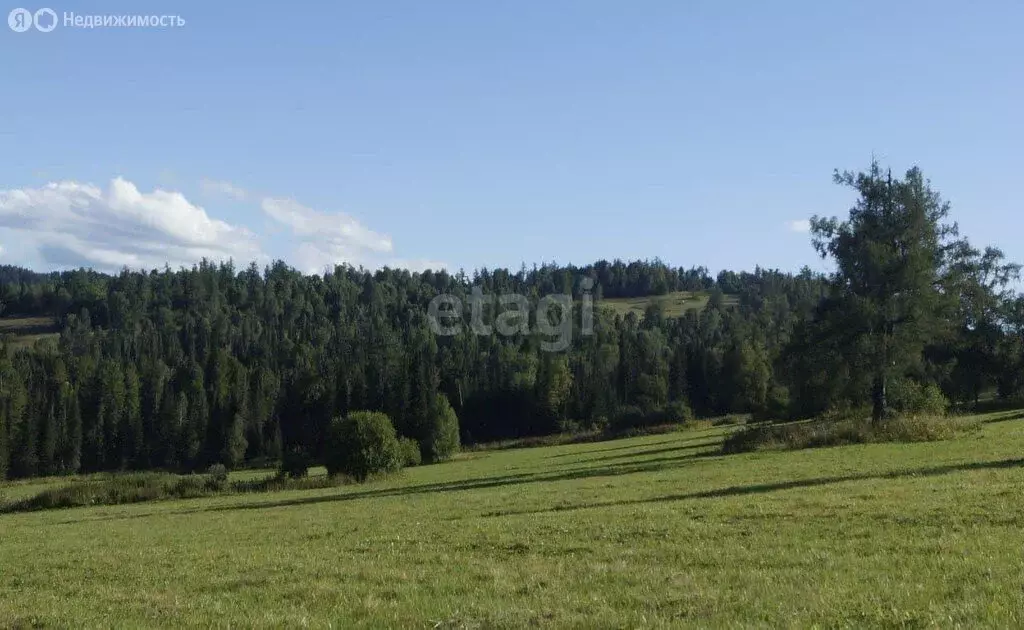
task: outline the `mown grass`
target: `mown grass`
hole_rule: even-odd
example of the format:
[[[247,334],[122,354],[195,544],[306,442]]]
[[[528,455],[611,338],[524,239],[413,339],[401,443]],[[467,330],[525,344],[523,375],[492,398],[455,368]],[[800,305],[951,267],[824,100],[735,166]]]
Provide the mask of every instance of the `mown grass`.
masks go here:
[[[411,468],[400,476],[365,485],[267,494],[253,494],[0,516],[0,624],[64,627],[406,627],[410,628],[575,627],[1019,627],[1024,621],[1024,565],[1019,554],[1024,515],[1024,422],[1016,411],[979,416],[980,431],[937,442],[867,444],[825,449],[719,455],[724,427],[604,442],[464,454],[451,463]]]

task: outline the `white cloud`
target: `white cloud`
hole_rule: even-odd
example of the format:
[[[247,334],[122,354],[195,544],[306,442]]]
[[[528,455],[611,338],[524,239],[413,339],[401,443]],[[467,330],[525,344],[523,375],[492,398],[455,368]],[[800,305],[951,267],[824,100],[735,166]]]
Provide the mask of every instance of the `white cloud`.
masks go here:
[[[798,233],[808,233],[810,230],[810,221],[806,219],[802,219],[798,220],[793,220],[788,222],[787,226],[790,231]]]
[[[267,197],[262,200],[261,209],[270,217],[287,228],[301,240],[296,252],[297,263],[300,269],[307,272],[319,272],[341,263],[349,263],[354,265],[375,266],[392,263],[377,260],[380,254],[389,254],[394,250],[390,236],[371,230],[352,217],[344,213],[327,213],[312,209],[292,199]]]
[[[44,187],[0,190],[0,227],[18,231],[35,247],[46,262],[63,267],[80,265],[112,270],[125,266],[136,268],[189,265],[203,258],[222,260],[230,258],[241,261],[262,258],[256,235],[246,229],[210,217],[203,208],[188,201],[182,194],[158,189],[148,193],[140,192],[134,184],[122,178],[115,178],[106,191],[92,184],[67,181],[48,184]]]
[[[200,185],[203,193],[208,196],[225,196],[240,200],[245,200],[249,193],[243,188],[236,186],[229,181],[206,179],[205,178],[200,181]]]
[[[88,182],[62,181],[36,188],[0,189],[0,230],[18,237],[19,251],[35,252],[50,268],[89,267],[112,272],[126,266],[133,269],[189,266],[203,258],[218,261],[230,258],[243,265],[253,260],[266,263],[258,235],[245,228],[209,216],[205,210],[180,193],[159,189],[142,193],[132,182],[116,177],[105,190]],[[225,196],[240,200],[258,200],[265,215],[286,229],[294,249],[285,261],[306,273],[319,273],[343,263],[375,269],[384,266],[418,271],[447,268],[446,264],[435,260],[396,258],[391,236],[370,229],[349,214],[318,211],[289,198],[264,197],[225,181],[206,179],[200,182],[204,195]]]

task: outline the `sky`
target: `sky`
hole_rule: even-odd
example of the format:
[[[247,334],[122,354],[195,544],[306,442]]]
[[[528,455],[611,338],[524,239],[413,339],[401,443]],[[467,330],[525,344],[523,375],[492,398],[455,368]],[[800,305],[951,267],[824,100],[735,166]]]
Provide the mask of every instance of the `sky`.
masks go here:
[[[952,217],[975,245],[999,245],[1012,260],[1024,261],[1024,217],[1017,188],[1024,160],[1024,4],[1016,0],[969,3],[942,0],[891,2],[615,0],[251,2],[136,1],[2,0],[0,10],[52,8],[59,22],[51,32],[0,30],[0,262],[44,270],[88,266],[103,270],[189,265],[203,257],[264,264],[279,258],[307,273],[345,262],[358,266],[462,269],[657,257],[673,265],[720,270],[827,268],[811,248],[806,221],[812,215],[845,216],[855,196],[832,182],[832,170],[864,170],[873,157],[897,172],[917,164],[952,206]],[[180,15],[182,26],[77,28],[63,19],[69,15]]]

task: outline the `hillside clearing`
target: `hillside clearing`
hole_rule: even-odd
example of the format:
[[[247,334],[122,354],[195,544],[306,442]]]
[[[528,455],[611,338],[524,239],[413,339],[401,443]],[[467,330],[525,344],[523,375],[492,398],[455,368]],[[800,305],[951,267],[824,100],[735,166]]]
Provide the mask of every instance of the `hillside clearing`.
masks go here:
[[[678,317],[691,310],[701,310],[706,307],[709,297],[708,292],[677,291],[658,296],[657,295],[628,298],[611,298],[600,301],[600,305],[611,309],[619,315],[624,316],[631,312],[635,313],[638,317],[642,317],[649,305],[656,303],[661,303],[666,317]],[[736,296],[725,295],[722,302],[727,305],[733,305],[737,303]]]
[[[0,317],[0,338],[5,338],[12,348],[32,347],[36,341],[43,339],[55,339],[59,338],[58,324],[55,318],[47,316],[35,316],[31,317]]]

